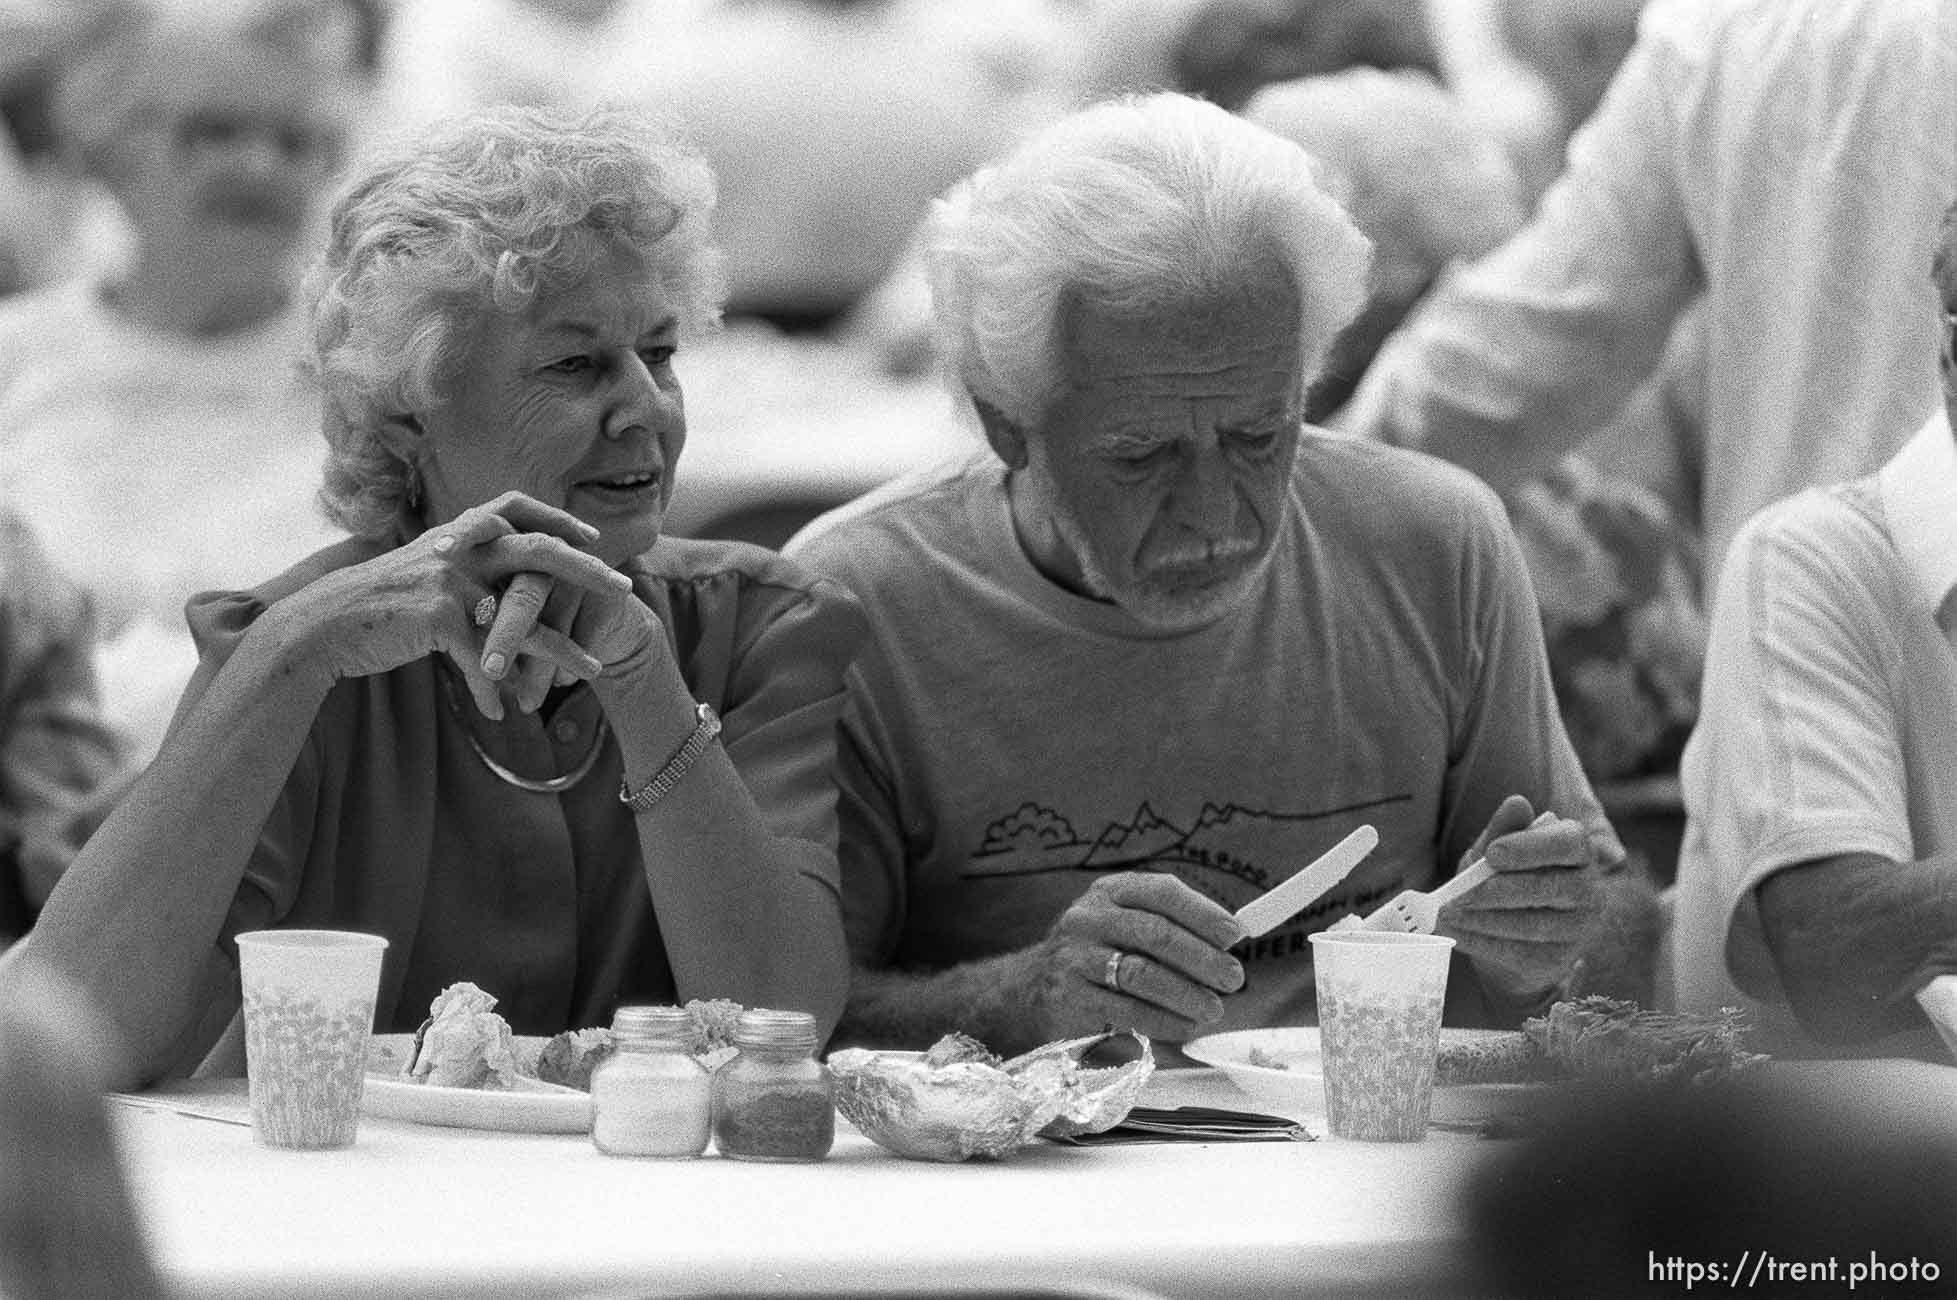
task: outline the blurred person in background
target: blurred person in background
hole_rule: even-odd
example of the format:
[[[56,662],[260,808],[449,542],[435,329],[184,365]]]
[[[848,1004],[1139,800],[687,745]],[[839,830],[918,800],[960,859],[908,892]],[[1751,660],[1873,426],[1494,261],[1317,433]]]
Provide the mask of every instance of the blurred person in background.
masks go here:
[[[120,749],[100,715],[93,670],[93,625],[87,597],[52,566],[20,519],[0,511],[0,947],[26,932],[97,816],[93,810],[119,770]]]
[[[1622,835],[1627,833],[1611,803],[1626,793],[1609,784],[1673,773],[1695,711],[1705,623],[1697,592],[1697,536],[1659,493],[1587,447],[1505,493],[1538,601],[1558,703],[1573,746]],[[1450,267],[1490,252],[1526,222],[1525,192],[1502,142],[1450,92],[1423,73],[1356,69],[1264,87],[1245,107],[1245,117],[1303,146],[1328,169],[1331,184],[1375,247],[1368,306],[1338,337],[1307,404],[1308,419],[1334,420],[1386,339]],[[1654,910],[1619,945],[1631,965],[1612,974],[1600,989],[1649,1001],[1656,918]],[[1659,826],[1663,838],[1628,843],[1663,880],[1671,876],[1679,818],[1674,809]],[[1649,398],[1640,397],[1626,411],[1647,416]],[[1592,440],[1608,443],[1623,431],[1606,427]]]
[[[117,1051],[104,1018],[79,987],[45,964],[25,960],[24,948],[4,961],[6,996],[0,998],[0,1294],[12,1300],[163,1300],[169,1294],[156,1270],[135,1206],[103,1096]]]
[[[67,63],[91,44],[118,13],[120,0],[0,0],[0,296],[106,272],[126,257],[130,233],[114,198],[100,182],[72,167],[56,148],[51,125],[51,94]]]
[[[33,527],[55,562],[87,590],[101,619],[104,707],[141,759],[153,751],[197,659],[181,613],[192,592],[239,582],[304,555],[338,534],[313,504],[320,453],[318,400],[296,368],[306,331],[295,305],[297,266],[358,105],[355,12],[335,0],[238,0],[219,6],[156,0],[122,7],[90,49],[70,62],[55,91],[53,124],[59,148],[118,198],[136,238],[125,267],[0,303],[0,499]]]
[[[1178,34],[1169,58],[1174,88],[1238,111],[1260,87],[1275,82],[1334,72],[1351,67],[1404,68],[1433,73],[1439,70],[1422,0],[1202,0]]]
[[[1850,483],[1808,491],[1758,514],[1737,535],[1716,604],[1702,719],[1686,753],[1684,777],[1690,819],[1679,874],[1676,981],[1682,1009],[1749,1006],[1772,1050],[1804,1054],[1944,1054],[1913,996],[1934,978],[1957,972],[1957,664],[1951,645],[1957,581],[1957,342],[1957,206],[1950,208],[1931,274],[1942,327],[1943,400],[1887,465]],[[1815,437],[1853,436],[1824,424]]]
[[[1557,720],[1529,585],[1500,505],[1483,485],[1444,463],[1303,426],[1304,394],[1335,334],[1363,305],[1368,247],[1298,146],[1194,98],[1166,94],[1103,104],[1047,129],[940,205],[929,254],[943,350],[991,445],[979,454],[890,485],[809,526],[788,553],[852,588],[868,610],[872,636],[850,669],[839,764],[844,902],[856,972],[843,1033],[856,1041],[914,1047],[959,1028],[1006,1052],[1116,1022],[1172,1044],[1214,1029],[1310,1022],[1315,998],[1307,937],[1338,917],[1437,882],[1483,852],[1502,870],[1441,922],[1458,940],[1450,1006],[1459,1021],[1510,1023],[1568,987],[1604,910],[1619,852]],[[1232,913],[1364,822],[1378,827],[1380,847],[1325,896],[1269,934],[1246,942]]]
[[[676,120],[722,176],[724,236],[729,255],[731,315],[756,315],[790,330],[827,329],[891,274],[931,200],[1034,130],[1098,97],[1122,90],[1177,88],[1235,108],[1265,81],[1358,65],[1434,67],[1421,0],[1016,0],[982,6],[949,6],[934,0],[746,0],[695,0],[676,14],[654,5],[615,20],[619,36],[587,92],[626,100]]]
[[[719,231],[728,255],[730,317],[756,317],[790,333],[825,330],[889,273],[932,199],[1032,129],[1070,109],[1076,92],[1064,26],[1036,0],[985,6],[946,5],[933,0],[838,4],[799,0],[698,4],[684,17],[634,13],[590,84],[593,91],[672,121],[714,167],[723,189]]]
[[[1427,0],[1427,13],[1444,81],[1459,98],[1466,123],[1502,142],[1522,182],[1526,207],[1531,208],[1563,168],[1569,137],[1588,119],[1634,41],[1638,17],[1646,0]]]
[[[1118,94],[1170,89],[1200,96],[1235,112],[1264,84],[1363,66],[1438,71],[1440,65],[1425,8],[1433,0],[1091,0],[1070,4],[1054,1],[1052,9],[1069,14],[1081,52],[1077,73],[1082,102]]]
[[[1594,112],[1635,41],[1639,15],[1648,0],[1493,0],[1498,28],[1508,47],[1547,81],[1560,112],[1558,126],[1566,141]]]
[[[1708,588],[1738,524],[1759,507],[1800,487],[1866,473],[1898,448],[1938,400],[1929,291],[1921,273],[1957,179],[1957,8],[1940,0],[1656,0],[1643,11],[1637,40],[1595,113],[1571,142],[1569,167],[1544,197],[1530,224],[1497,251],[1444,281],[1382,351],[1343,420],[1350,429],[1458,461],[1506,492],[1607,425],[1660,364],[1682,311],[1701,301],[1703,341],[1681,366],[1704,389],[1700,497]]]
[[[1384,340],[1450,265],[1490,252],[1521,227],[1527,217],[1520,182],[1500,144],[1467,122],[1459,100],[1430,75],[1410,70],[1353,69],[1266,85],[1241,109],[1246,119],[1300,145],[1327,170],[1327,186],[1373,245],[1366,304],[1358,318],[1340,332],[1312,389],[1306,417],[1320,423],[1344,405]]]
[[[437,120],[502,105],[571,109],[595,103],[594,70],[636,24],[653,18],[634,11],[655,11],[661,32],[677,31],[717,0],[661,0],[655,5],[616,0],[391,0],[368,131],[378,138],[413,136]]]
[[[159,754],[76,858],[22,945],[78,979],[128,1041],[111,1077],[123,1088],[193,1067],[222,1039],[212,1068],[242,1069],[235,934],[265,927],[353,928],[387,937],[375,1028],[412,1031],[438,992],[465,979],[491,991],[516,1032],[545,1034],[608,1023],[620,1003],[716,998],[812,1012],[826,1032],[841,1010],[848,967],[839,910],[833,760],[844,667],[863,631],[849,593],[757,548],[670,538],[662,531],[688,429],[674,357],[716,317],[720,290],[709,169],[635,114],[500,110],[458,120],[367,164],[336,204],[309,296],[329,455],[322,497],[351,536],[248,590],[203,593],[187,611],[204,658]]]

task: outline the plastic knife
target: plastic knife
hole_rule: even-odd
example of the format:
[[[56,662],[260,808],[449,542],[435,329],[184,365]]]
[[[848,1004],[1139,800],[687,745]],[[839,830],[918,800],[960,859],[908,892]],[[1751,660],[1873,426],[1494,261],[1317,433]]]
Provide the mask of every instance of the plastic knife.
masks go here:
[[[1370,824],[1359,827],[1318,858],[1282,883],[1237,911],[1235,917],[1247,937],[1259,936],[1294,916],[1337,884],[1378,845],[1377,829]]]

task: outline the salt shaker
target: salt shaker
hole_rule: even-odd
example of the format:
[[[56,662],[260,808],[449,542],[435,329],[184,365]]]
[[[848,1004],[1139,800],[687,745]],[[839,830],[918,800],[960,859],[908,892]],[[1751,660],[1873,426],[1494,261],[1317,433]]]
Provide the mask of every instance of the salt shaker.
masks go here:
[[[709,1138],[712,1109],[711,1076],[692,1051],[695,1034],[686,1011],[672,1007],[627,1007],[618,1009],[613,1024],[616,1052],[594,1069],[590,1082],[593,1143],[608,1155],[650,1157],[695,1157],[705,1151]]]
[[[817,1032],[813,1016],[797,1011],[749,1010],[738,1016],[732,1037],[740,1055],[720,1067],[713,1076],[713,1126],[716,1149],[725,1157],[758,1161],[814,1161],[826,1157],[833,1143],[835,1120],[833,1082],[825,1066],[815,1059]]]

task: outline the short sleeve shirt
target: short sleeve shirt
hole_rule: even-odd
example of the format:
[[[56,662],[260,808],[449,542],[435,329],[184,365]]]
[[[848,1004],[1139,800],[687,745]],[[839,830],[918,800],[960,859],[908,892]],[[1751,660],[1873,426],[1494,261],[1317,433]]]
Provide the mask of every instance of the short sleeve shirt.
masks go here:
[[[1686,751],[1681,777],[1689,820],[1679,867],[1674,960],[1678,1001],[1688,1010],[1740,1004],[1753,1010],[1770,1045],[1783,1052],[1820,1053],[1792,1019],[1762,932],[1753,891],[1767,876],[1788,865],[1847,854],[1870,854],[1895,861],[1918,860],[1957,851],[1957,607],[1957,451],[1947,417],[1939,412],[1881,472],[1836,488],[1807,492],[1758,515],[1736,539],[1714,613],[1699,727]]]
[[[1944,0],[1655,0],[1642,13],[1639,38],[1590,122],[1571,141],[1568,169],[1544,197],[1531,224],[1500,249],[1448,278],[1377,359],[1351,411],[1353,427],[1462,462],[1503,485],[1525,478],[1603,426],[1657,363],[1675,319],[1690,300],[1704,303],[1704,506],[1708,570],[1714,576],[1735,531],[1752,513],[1800,489],[1874,472],[1938,405],[1934,298],[1927,273],[1945,210],[1957,193],[1957,7]]]
[[[1379,829],[1380,847],[1332,892],[1271,933],[1241,946],[1248,987],[1227,1000],[1225,1028],[1310,1022],[1316,1001],[1307,935],[1343,915],[1449,876],[1504,797],[1512,792],[1591,823],[1607,857],[1619,853],[1556,717],[1533,594],[1500,503],[1469,475],[1425,456],[1310,432],[1302,439],[1278,546],[1260,589],[1216,622],[1192,632],[1161,636],[1110,605],[1068,593],[1034,569],[1013,532],[1004,466],[987,454],[888,488],[807,529],[789,553],[849,586],[863,602],[872,633],[852,669],[839,759],[845,916],[855,960],[876,968],[935,969],[1028,946],[1097,878],[1122,870],[1168,871],[1231,911],[1277,884],[1362,823]]]

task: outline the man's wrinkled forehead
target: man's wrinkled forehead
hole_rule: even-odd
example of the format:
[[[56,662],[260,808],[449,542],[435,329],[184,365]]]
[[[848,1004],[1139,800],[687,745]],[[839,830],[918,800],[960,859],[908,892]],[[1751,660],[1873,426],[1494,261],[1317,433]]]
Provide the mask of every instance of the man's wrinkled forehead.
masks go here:
[[[1183,342],[1193,358],[1209,341],[1226,336],[1242,340],[1242,356],[1209,357],[1204,364],[1214,367],[1265,362],[1274,355],[1293,356],[1300,350],[1303,311],[1297,288],[1281,260],[1255,258],[1243,272],[1216,286],[1178,289],[1165,286],[1163,293],[1115,303],[1080,287],[1066,288],[1058,299],[1055,336],[1061,381],[1075,386],[1119,380],[1123,375],[1156,369],[1166,350]],[[1262,327],[1247,337],[1243,327],[1252,321]]]

